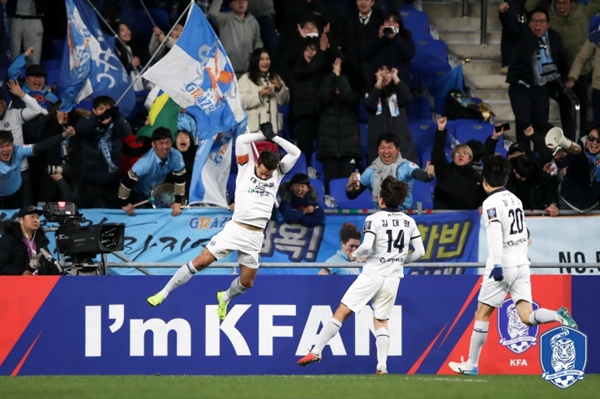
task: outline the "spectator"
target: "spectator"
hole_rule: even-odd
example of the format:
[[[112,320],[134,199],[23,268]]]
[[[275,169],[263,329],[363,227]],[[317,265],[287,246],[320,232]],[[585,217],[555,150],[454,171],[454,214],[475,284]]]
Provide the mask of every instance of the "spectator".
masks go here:
[[[518,24],[525,24],[525,0],[509,0],[505,1],[501,1],[498,8],[498,16],[501,21],[504,18],[509,19]],[[503,28],[501,31],[500,51],[501,55],[501,65],[500,74],[507,75],[508,69],[516,50],[516,38],[508,33],[508,29]],[[506,13],[505,17],[501,17],[502,13]]]
[[[14,0],[6,2],[6,11],[9,18],[10,34],[10,50],[13,57],[30,47],[35,48],[32,57],[27,58],[27,64],[32,65],[39,64],[41,59],[44,29],[42,21],[47,7],[51,3],[45,0]]]
[[[590,33],[588,40],[584,43],[581,49],[576,56],[572,64],[568,75],[568,79],[565,85],[570,88],[573,88],[575,84],[579,84],[581,77],[586,65],[593,59],[592,96],[593,125],[600,125],[600,27],[595,31]],[[581,110],[584,109],[582,104]],[[582,116],[582,121],[584,120]]]
[[[456,145],[452,150],[450,163],[447,160],[444,148],[447,136],[446,124],[448,118],[442,117],[437,120],[437,131],[435,135],[431,157],[437,176],[434,193],[434,209],[451,209],[455,210],[466,209],[478,209],[485,198],[485,192],[482,185],[482,177],[475,171],[470,163],[473,157],[470,147],[465,144]]]
[[[172,217],[181,214],[183,201],[185,193],[186,169],[182,154],[177,150],[172,148],[172,132],[167,128],[157,127],[152,134],[152,150],[150,150],[135,163],[126,176],[122,180],[118,192],[118,196],[122,209],[130,216],[135,216],[135,209],[133,204],[146,200],[150,197],[153,189],[165,181],[168,174],[173,176],[175,201],[171,206]]]
[[[131,134],[131,128],[128,122],[121,114],[113,99],[108,96],[100,96],[94,99],[92,106],[92,112],[89,116],[78,121],[75,127],[78,135],[82,140],[82,149],[81,180],[77,206],[81,209],[86,208],[120,208],[117,193],[120,181],[119,168],[123,151],[123,140]]]
[[[0,227],[0,275],[22,275],[51,274],[60,274],[60,271],[52,264],[45,264],[41,259],[40,249],[44,248],[49,253],[48,247],[49,241],[45,234],[44,230],[40,225],[40,216],[44,213],[31,205],[22,208],[18,214],[18,222],[10,221],[5,221]]]
[[[567,70],[566,55],[563,50],[561,39],[558,33],[549,28],[550,19],[546,8],[534,8],[527,16],[528,23],[527,27],[507,17],[505,12],[500,14],[502,26],[517,41],[515,55],[510,64],[506,81],[509,85],[509,95],[513,112],[515,116],[515,125],[517,141],[528,141],[523,133],[528,126],[536,126],[548,123],[549,113],[549,101],[551,96],[556,98],[562,91],[557,79],[562,75],[566,75]]]
[[[248,8],[248,12],[254,16],[259,24],[261,39],[264,44],[265,49],[269,54],[273,54],[277,51],[278,33],[275,24],[275,12],[276,12],[273,0],[249,0]]]
[[[220,11],[224,0],[214,0],[210,6],[208,12],[209,17],[214,21],[218,29],[218,34],[223,46],[229,57],[233,68],[238,78],[249,69],[249,56],[255,49],[263,47],[263,43],[260,36],[260,27],[256,19],[252,15],[248,13],[248,0],[226,0],[232,11]]]
[[[346,185],[346,194],[349,199],[353,199],[359,196],[362,192],[368,188],[370,189],[373,197],[374,207],[378,206],[379,191],[376,187],[381,187],[381,182],[388,176],[393,176],[399,180],[408,184],[408,192],[404,202],[399,207],[404,210],[411,209],[413,200],[412,195],[413,179],[428,182],[432,181],[435,175],[435,169],[433,165],[428,165],[425,170],[421,169],[414,163],[403,158],[399,146],[399,142],[396,135],[392,133],[385,133],[380,135],[377,141],[378,157],[364,172],[359,178],[356,172],[351,174]]]
[[[555,155],[555,162],[560,169],[567,167],[566,172],[562,179],[559,192],[561,203],[561,208],[567,207],[580,213],[586,213],[592,210],[599,209],[600,195],[600,126],[595,124],[587,133],[587,135],[581,138],[579,143],[583,149],[578,153],[567,153],[562,147]]]
[[[358,110],[360,99],[359,95],[352,89],[348,79],[341,71],[342,61],[338,57],[333,64],[333,71],[324,78],[319,89],[319,103],[323,105],[324,110],[320,116],[316,152],[316,159],[322,163],[324,172],[324,185],[327,190],[330,180],[336,178],[349,176],[357,167],[362,157],[362,147],[359,130],[358,119]]]
[[[142,53],[135,44],[132,39],[132,33],[127,23],[120,21],[116,23],[115,30],[117,34],[117,39],[115,42],[115,51],[122,64],[134,83],[133,89],[138,92],[145,90],[144,80],[139,73],[142,67]]]
[[[590,20],[595,15],[600,12],[600,1],[595,1],[553,0],[554,6],[549,8],[549,14],[551,18],[551,28],[560,34],[567,62],[563,77],[571,69],[579,52],[583,47],[588,37]],[[588,120],[588,109],[590,104],[589,91],[592,80],[592,69],[590,63],[583,65],[578,78],[569,85],[580,102],[580,119],[582,127]],[[575,125],[573,105],[565,95],[560,95],[558,101],[563,132],[570,140],[575,140]],[[528,0],[527,6],[531,5],[535,0]]]
[[[543,210],[551,216],[559,216],[557,186],[548,173],[544,172],[531,153],[510,157],[511,171],[506,188],[514,194],[521,200],[523,208],[527,210]]]
[[[410,65],[410,61],[415,55],[416,49],[411,32],[405,29],[401,16],[397,10],[388,10],[384,16],[383,23],[379,28],[378,35],[367,40],[361,48],[363,60],[364,59],[369,61],[369,69],[366,70],[366,81],[370,80],[371,76],[379,70],[382,65],[386,65],[390,70],[397,69],[399,78],[408,85],[411,80]]]
[[[471,150],[473,154],[473,158],[472,158],[470,163],[473,168],[477,173],[481,175],[483,169],[482,160],[485,154],[485,148],[484,144],[480,141],[475,139],[471,139],[465,143]]]
[[[279,206],[279,212],[284,223],[296,223],[306,227],[313,227],[324,224],[325,215],[321,201],[315,188],[311,185],[308,175],[301,173],[295,173],[289,181],[282,183],[279,190],[279,195],[281,199]]]
[[[21,172],[21,165],[23,160],[28,157],[44,152],[54,144],[75,134],[72,128],[66,130],[61,134],[32,145],[15,144],[13,136],[11,132],[7,130],[0,130],[0,180],[2,183],[0,186],[0,208],[19,208],[23,202],[23,180]]]
[[[368,115],[368,163],[372,162],[377,158],[378,138],[382,133],[389,132],[396,134],[399,140],[399,147],[404,158],[417,163],[418,159],[408,124],[406,109],[412,99],[412,95],[406,81],[401,80],[398,69],[382,63],[375,74],[375,82],[365,95],[364,106]]]
[[[289,101],[289,91],[285,83],[278,75],[273,72],[270,54],[266,49],[260,48],[254,50],[250,58],[249,67],[248,72],[244,73],[239,80],[239,94],[245,106],[248,117],[248,130],[253,133],[258,132],[260,123],[270,122],[276,135],[281,133],[284,127],[284,123],[282,114],[278,112],[278,107],[286,105]],[[267,141],[255,143],[260,153],[265,147],[277,151],[277,147],[274,143]]]
[[[530,154],[534,155],[536,160],[541,167],[552,160],[552,151],[545,145],[545,135],[554,126],[549,123],[540,126],[534,129],[532,126],[528,126],[523,133],[533,144],[533,152],[530,147],[530,143],[517,142],[511,144],[507,151],[507,158],[510,159],[516,156],[526,154]],[[486,139],[485,146],[484,156],[489,156],[494,154],[499,139],[504,133],[504,129],[502,128],[499,130],[494,130],[492,134]],[[496,127],[500,126],[499,123]]]
[[[8,109],[3,94],[0,94],[0,125],[2,129],[10,132],[14,140],[14,144],[20,146],[24,145],[23,124],[41,114],[46,115],[48,110],[43,109],[34,98],[24,92],[17,81],[9,80],[7,84],[10,93],[21,100],[26,106],[22,109],[14,108],[12,102]],[[18,193],[18,198],[22,199],[22,203],[16,204],[15,209],[32,203],[33,199],[31,183],[31,179],[29,171],[29,164],[26,159],[32,154],[22,156],[18,165],[22,176],[19,180],[18,188],[22,190]],[[10,173],[14,172],[11,167]],[[9,189],[5,188],[5,191]]]
[[[379,29],[383,22],[384,14],[383,10],[378,8],[374,8],[375,0],[356,0],[356,6],[358,10],[352,12],[344,18],[343,41],[342,49],[344,54],[345,75],[347,75],[354,91],[362,95],[367,88],[367,72],[369,69],[369,60],[362,56],[363,48],[368,41],[377,37],[379,33]]]
[[[359,247],[362,236],[361,232],[357,226],[349,222],[344,222],[339,232],[340,240],[340,249],[332,256],[326,260],[326,263],[338,263],[351,262],[349,255]],[[328,267],[324,267],[319,270],[319,275],[354,275],[359,274],[359,268]]]
[[[194,144],[193,138],[191,133],[185,130],[178,130],[175,141],[175,148],[182,154],[185,166],[186,173],[185,174],[185,189],[184,200],[188,200],[189,196],[193,172],[196,153],[198,145]],[[174,183],[174,175],[168,175],[167,181]]]
[[[307,161],[310,161],[318,135],[319,120],[322,112],[322,107],[318,100],[318,92],[329,69],[329,61],[325,52],[326,46],[324,39],[317,43],[314,39],[305,40],[305,45],[296,64],[293,69],[293,76],[291,89],[290,114],[291,121],[289,125],[297,144]]]
[[[180,22],[175,25],[173,29],[170,33],[168,37],[166,37],[163,31],[158,27],[156,25],[153,29],[153,33],[151,37],[148,49],[151,57],[154,57],[152,64],[157,62],[174,46],[180,35],[183,29],[184,24]],[[162,47],[159,45],[164,41]]]

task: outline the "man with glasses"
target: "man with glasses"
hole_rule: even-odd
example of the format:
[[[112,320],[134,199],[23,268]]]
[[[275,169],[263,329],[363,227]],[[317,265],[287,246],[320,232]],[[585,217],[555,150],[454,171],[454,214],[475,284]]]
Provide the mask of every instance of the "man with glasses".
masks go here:
[[[549,115],[550,97],[557,98],[563,93],[558,80],[561,76],[565,76],[568,71],[567,61],[560,35],[550,28],[550,19],[547,8],[536,7],[527,14],[528,25],[520,24],[507,16],[506,12],[499,14],[504,29],[516,38],[516,49],[515,54],[509,66],[506,82],[510,85],[508,91],[512,109],[515,116],[515,125],[517,141],[528,143],[528,139],[523,132],[529,126],[540,126],[548,123]]]
[[[583,46],[588,36],[590,20],[593,16],[600,12],[600,0],[592,0],[584,2],[577,2],[573,0],[554,0],[553,5],[548,11],[552,21],[552,29],[559,33],[562,39],[562,45],[566,54],[568,68],[570,69],[578,53]],[[585,126],[588,119],[588,110],[590,102],[588,91],[592,81],[592,69],[588,63],[583,69],[575,84],[570,86],[580,103],[580,114],[581,126]],[[575,140],[575,126],[573,105],[566,96],[560,96],[558,100],[563,131],[571,140]],[[538,0],[528,0],[525,7],[529,10]]]
[[[279,186],[284,175],[291,170],[301,153],[296,146],[275,134],[270,123],[262,123],[260,127],[261,132],[242,134],[236,139],[235,149],[238,166],[235,195],[236,203],[232,219],[226,223],[224,229],[212,238],[210,242],[196,258],[180,267],[161,291],[146,300],[152,306],[159,306],[172,290],[189,281],[196,272],[204,269],[216,260],[224,258],[234,251],[238,251],[238,261],[240,268],[240,276],[234,279],[227,291],[218,291],[218,315],[221,320],[225,319],[229,301],[252,287],[259,267],[260,253],[263,244],[265,227],[270,219]],[[281,160],[278,153],[267,150],[262,152],[255,163],[250,162],[250,143],[270,139],[288,153]]]

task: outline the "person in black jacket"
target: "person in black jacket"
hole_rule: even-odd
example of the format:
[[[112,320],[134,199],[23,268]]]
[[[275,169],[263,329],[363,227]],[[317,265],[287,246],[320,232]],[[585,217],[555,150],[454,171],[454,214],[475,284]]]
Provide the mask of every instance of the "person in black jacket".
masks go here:
[[[447,135],[446,125],[447,117],[442,117],[437,120],[438,128],[434,138],[431,160],[435,168],[437,179],[435,184],[434,199],[434,209],[451,209],[455,210],[476,209],[481,206],[486,196],[482,183],[482,176],[471,166],[472,150],[465,144],[456,145],[452,150],[452,160],[448,162],[445,152],[445,146]]]
[[[327,191],[331,179],[348,176],[357,169],[362,158],[362,149],[359,130],[358,119],[359,95],[353,91],[347,78],[341,71],[342,61],[338,57],[333,65],[333,72],[325,77],[319,91],[320,104],[327,104],[320,118],[318,134],[318,144],[316,150],[316,158],[323,164],[324,176],[324,185]]]
[[[543,210],[550,216],[559,216],[557,186],[548,173],[544,172],[532,154],[523,154],[512,158],[511,156],[510,161],[512,169],[507,183],[505,187],[520,199],[524,210]]]
[[[108,96],[100,96],[94,99],[92,114],[78,121],[74,128],[82,140],[82,150],[81,179],[77,204],[77,208],[121,208],[117,197],[117,193],[120,183],[119,167],[123,150],[123,141],[131,132],[131,128],[128,122],[120,113],[113,99]]]
[[[308,175],[301,173],[297,173],[293,175],[290,181],[282,183],[279,189],[279,193],[281,200],[279,204],[279,212],[282,218],[285,223],[296,223],[306,227],[313,227],[324,224],[325,215],[323,207],[319,200],[316,189],[311,185]]]
[[[510,84],[508,92],[515,117],[515,125],[517,141],[527,142],[524,132],[528,126],[540,126],[549,122],[549,101],[551,97],[556,99],[563,94],[559,82],[561,75],[565,77],[568,71],[567,67],[566,54],[563,49],[560,34],[550,28],[550,18],[546,8],[536,7],[527,14],[527,26],[508,16],[508,12],[500,13],[503,29],[516,39],[516,50],[509,66],[506,82]]]
[[[41,259],[40,249],[44,248],[49,254],[48,247],[49,241],[43,229],[40,225],[40,216],[44,213],[31,205],[22,208],[18,214],[18,221],[7,221],[3,223],[0,230],[2,234],[0,237],[0,275],[23,275],[46,274],[59,274],[59,270],[55,266],[43,263]]]

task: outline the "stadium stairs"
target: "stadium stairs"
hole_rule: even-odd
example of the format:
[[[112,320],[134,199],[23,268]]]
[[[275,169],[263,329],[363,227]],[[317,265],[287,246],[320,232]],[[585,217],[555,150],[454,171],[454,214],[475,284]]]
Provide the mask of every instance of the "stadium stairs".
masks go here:
[[[465,85],[471,88],[473,95],[478,97],[490,105],[496,116],[494,121],[501,122],[508,121],[514,127],[514,117],[508,95],[508,85],[505,81],[506,76],[500,74],[501,63],[500,54],[501,26],[498,16],[498,10],[499,0],[488,1],[486,18],[487,24],[486,44],[481,45],[481,1],[468,0],[467,16],[463,17],[463,0],[424,0],[422,6],[423,11],[427,13],[431,25],[438,33],[440,39],[446,42],[449,53],[461,60],[469,58],[470,62],[463,65]],[[550,110],[550,122],[560,126],[558,106],[556,102],[551,101]],[[514,129],[507,133],[507,138],[514,140]]]

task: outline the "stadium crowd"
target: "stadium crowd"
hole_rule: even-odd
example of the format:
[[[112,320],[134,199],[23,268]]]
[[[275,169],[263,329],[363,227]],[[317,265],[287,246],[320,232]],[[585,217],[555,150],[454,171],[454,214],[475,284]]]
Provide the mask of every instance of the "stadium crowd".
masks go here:
[[[434,209],[478,209],[485,197],[481,184],[481,159],[475,154],[485,141],[487,154],[494,154],[496,144],[505,131],[499,126],[490,137],[482,137],[479,143],[451,143],[452,131],[445,116],[436,120],[437,133],[428,145],[428,160],[417,152],[409,125],[415,92],[422,88],[413,78],[416,35],[406,28],[399,10],[415,8],[413,4],[370,0],[217,0],[197,1],[220,38],[238,78],[250,132],[256,132],[260,123],[271,122],[274,132],[299,145],[307,168],[295,171],[319,180],[325,194],[332,194],[329,183],[336,179],[347,179],[346,193],[350,199],[372,186],[390,174],[412,186],[414,179],[431,183]],[[66,35],[65,9],[40,1],[0,0],[8,17],[11,64],[4,70],[0,117],[2,129],[12,132],[12,137],[0,136],[0,208],[20,208],[33,204],[63,200],[76,203],[79,208],[121,208],[133,215],[132,202],[148,197],[154,185],[165,182],[175,183],[178,205],[188,194],[200,126],[182,109],[172,139],[164,139],[164,158],[159,154],[157,137],[135,135],[145,123],[155,93],[150,82],[139,79],[134,87],[138,101],[133,113],[124,116],[114,98],[102,96],[67,113],[58,111],[62,96],[43,60],[60,58],[42,45],[63,40]],[[583,213],[600,208],[600,121],[597,114],[600,73],[597,56],[594,69],[583,68],[581,58],[598,48],[598,35],[572,37],[574,30],[552,28],[572,14],[585,29],[600,8],[599,0],[582,3],[566,0],[555,0],[556,4],[528,4],[509,13],[510,3],[501,2],[498,11],[507,40],[521,57],[510,57],[503,42],[502,50],[516,122],[517,141],[506,152],[513,168],[508,186],[523,202],[526,209],[542,210],[555,217],[563,208]],[[92,0],[105,31],[117,36],[115,52],[133,79],[150,63],[155,63],[174,46],[186,20],[179,18],[189,4],[185,1],[128,1]],[[593,124],[584,119],[578,151],[548,151],[543,137],[552,126],[548,122],[549,98],[557,98],[562,108],[563,92],[553,86],[562,78],[574,89],[593,79]],[[139,162],[153,154],[169,166],[169,173]],[[561,113],[566,137],[576,140],[566,111]],[[60,135],[72,128],[76,134],[41,146],[50,138]],[[259,150],[278,148],[273,142],[256,143]],[[583,104],[589,104],[588,92],[579,90]],[[417,206],[410,193],[405,209]],[[27,152],[27,144],[40,144],[37,151]],[[367,125],[367,139],[362,139],[361,125]],[[145,182],[139,176],[151,174]],[[149,8],[158,22],[150,17]]]

